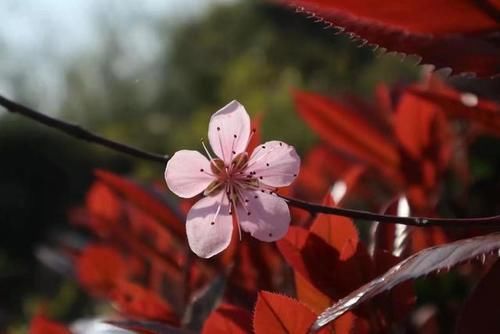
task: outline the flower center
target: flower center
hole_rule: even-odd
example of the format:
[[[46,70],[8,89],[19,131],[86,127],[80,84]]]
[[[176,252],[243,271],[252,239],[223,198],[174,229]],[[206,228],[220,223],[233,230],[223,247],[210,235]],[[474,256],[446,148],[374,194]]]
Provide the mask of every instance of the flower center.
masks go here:
[[[225,190],[230,198],[232,200],[234,196],[238,196],[238,192],[242,189],[257,189],[259,186],[259,182],[257,178],[250,173],[246,173],[249,158],[247,152],[243,152],[234,156],[229,166],[226,166],[222,160],[217,158],[211,160],[211,170],[217,180],[212,181],[204,192],[205,196],[218,194],[221,190]]]

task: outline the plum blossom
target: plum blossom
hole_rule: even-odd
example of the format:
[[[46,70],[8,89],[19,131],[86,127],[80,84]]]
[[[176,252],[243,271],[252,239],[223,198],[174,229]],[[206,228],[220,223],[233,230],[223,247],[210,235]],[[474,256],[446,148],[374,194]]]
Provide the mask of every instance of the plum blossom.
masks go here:
[[[190,247],[198,256],[205,258],[212,257],[227,248],[230,243],[233,232],[233,219],[241,234],[241,229],[259,240],[269,242],[279,240],[286,234],[290,221],[290,212],[286,202],[275,194],[276,188],[290,185],[299,173],[300,159],[293,147],[281,141],[270,141],[256,147],[250,156],[246,151],[250,140],[254,132],[251,128],[249,116],[244,107],[237,101],[233,101],[212,115],[209,123],[208,140],[216,157],[212,157],[203,143],[208,159],[197,151],[181,150],[175,153],[167,163],[165,174],[166,183],[171,191],[182,198],[191,198],[203,192],[204,197],[194,204],[188,213],[186,225],[187,236]]]

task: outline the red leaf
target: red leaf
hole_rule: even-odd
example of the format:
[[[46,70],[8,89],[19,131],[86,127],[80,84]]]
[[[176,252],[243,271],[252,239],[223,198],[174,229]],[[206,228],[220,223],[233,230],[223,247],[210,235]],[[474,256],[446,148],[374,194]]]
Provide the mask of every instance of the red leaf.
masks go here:
[[[259,290],[273,289],[275,286],[276,277],[281,274],[282,266],[282,262],[281,258],[275,249],[271,244],[261,242],[253,238],[246,237],[238,246],[237,253],[234,259],[234,268],[231,272],[229,279],[226,295],[233,293],[232,288],[238,289],[237,294],[245,293],[250,298],[255,298],[255,294]],[[234,236],[236,240],[239,236]]]
[[[278,248],[289,265],[306,280],[321,291],[334,299],[340,297],[337,290],[339,287],[335,284],[337,273],[336,267],[339,261],[339,253],[322,239],[316,235],[304,229],[292,226],[285,237],[277,242]],[[319,258],[318,254],[323,254]]]
[[[120,311],[129,316],[141,318],[148,320],[164,321],[168,323],[177,325],[179,321],[177,317],[172,310],[171,306],[154,292],[146,289],[134,283],[123,281],[121,281],[114,290],[111,297],[114,302]]]
[[[28,332],[30,334],[71,334],[70,330],[63,325],[57,322],[52,321],[41,315],[36,315],[31,321],[30,326]]]
[[[310,228],[310,232],[314,233],[335,249],[340,255],[340,260],[346,260],[353,256],[356,252],[359,240],[359,237],[357,229],[350,218],[332,215],[319,214]],[[331,195],[329,193],[323,203],[326,206],[335,206]]]
[[[121,210],[121,205],[115,194],[104,184],[100,182],[95,182],[88,191],[86,199],[86,206],[90,213],[95,216],[105,220],[109,222],[115,222],[119,220],[122,213]]]
[[[360,304],[388,290],[405,281],[416,278],[441,269],[447,269],[460,263],[492,252],[500,249],[500,233],[496,233],[488,235],[466,239],[426,249],[406,259],[390,269],[384,274],[380,276],[356,290],[340,300],[321,314],[314,324],[314,328],[318,329],[328,324],[346,312],[351,310]]]
[[[500,293],[500,260],[496,262],[485,276],[480,281],[466,301],[458,320],[455,333],[460,334],[487,333],[500,333],[500,323],[499,319],[500,309],[500,304],[498,300]]]
[[[339,250],[314,233],[310,233],[304,229],[291,226],[286,236],[277,243],[278,248],[284,257],[287,263],[299,274],[316,288],[334,300],[340,298],[359,286],[372,277],[372,269],[370,260],[366,252],[360,243],[354,245],[352,241],[346,240]],[[342,260],[340,257],[342,253]]]
[[[356,115],[356,112],[347,106],[317,94],[295,91],[294,97],[297,110],[302,117],[321,138],[332,147],[346,154],[353,156],[363,162],[368,163],[375,167],[387,175],[392,175],[399,162],[399,157],[395,148],[385,136],[363,118]]]
[[[500,64],[500,46],[498,40],[494,35],[500,28],[498,17],[500,6],[499,1],[439,0],[394,0],[386,2],[381,7],[379,1],[349,0],[282,0],[295,7],[303,8],[311,15],[330,22],[336,26],[344,28],[347,33],[356,35],[372,44],[379,45],[391,51],[396,51],[408,54],[417,54],[422,57],[424,62],[441,67],[450,67],[459,72],[474,72],[481,76],[491,76],[499,74]]]
[[[302,5],[317,6],[325,10],[335,10],[345,12],[362,19],[374,20],[382,24],[414,33],[426,33],[438,35],[461,32],[466,33],[495,32],[499,27],[497,20],[489,13],[479,3],[465,0],[422,0],[418,1],[412,0],[386,1],[384,6],[380,6],[379,2],[375,0],[352,0],[348,1],[336,0],[299,0]],[[494,1],[490,6],[498,8],[499,4]]]
[[[129,201],[133,203],[143,211],[148,213],[153,217],[166,224],[164,225],[178,236],[184,239],[185,233],[185,225],[179,218],[159,197],[155,196],[151,193],[146,191],[136,184],[115,174],[102,170],[96,170],[95,174],[98,178],[100,180]]]
[[[120,280],[126,279],[127,273],[127,265],[123,257],[113,248],[105,246],[96,246],[92,245],[85,248],[77,259],[76,268],[79,281],[87,290],[94,294],[101,296],[106,296],[113,290]]]
[[[259,293],[255,309],[253,323],[255,334],[278,334],[301,333],[307,333],[315,318],[314,313],[299,302],[286,296],[263,291]]]
[[[326,193],[333,180],[339,177],[350,165],[334,154],[324,145],[319,145],[309,150],[302,164],[300,172],[293,186],[294,193],[299,193],[302,198],[307,198],[314,201],[320,201],[322,194]]]
[[[482,99],[473,94],[467,93],[460,93],[450,88],[442,89],[438,91],[430,90],[426,90],[418,88],[409,88],[408,92],[434,105],[438,109],[447,114],[449,117],[462,119],[477,124],[490,134],[496,136],[500,136],[500,104],[487,100]]]
[[[330,297],[322,292],[317,288],[310,283],[297,272],[294,273],[296,294],[299,301],[308,306],[312,310],[317,313],[321,312],[329,306],[335,301]]]
[[[426,159],[431,161],[436,168],[442,168],[446,166],[449,160],[451,150],[449,146],[450,135],[450,131],[446,122],[439,108],[423,99],[411,94],[403,94],[400,98],[394,116],[394,130],[397,138],[408,155],[414,160],[424,162]],[[426,183],[433,183],[434,179]]]
[[[222,304],[213,312],[211,314],[205,322],[202,330],[202,334],[216,334],[220,333],[237,334],[244,334],[252,332],[252,314],[248,311],[239,307],[229,304]]]

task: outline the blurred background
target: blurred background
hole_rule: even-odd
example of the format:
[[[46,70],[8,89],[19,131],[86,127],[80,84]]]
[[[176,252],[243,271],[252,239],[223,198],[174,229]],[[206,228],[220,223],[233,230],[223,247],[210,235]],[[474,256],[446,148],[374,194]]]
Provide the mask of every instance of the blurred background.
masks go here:
[[[46,113],[81,125],[104,136],[152,151],[168,154],[182,148],[198,148],[200,138],[206,137],[207,119],[213,112],[233,99],[239,100],[251,114],[263,116],[263,139],[278,138],[294,144],[300,152],[305,152],[317,139],[295,113],[290,93],[293,88],[302,88],[334,96],[356,94],[371,100],[375,85],[381,82],[396,84],[411,82],[420,78],[415,59],[374,53],[368,48],[361,48],[350,40],[297,13],[259,1],[213,0],[147,0],[136,2],[85,0],[64,1],[54,0],[1,0],[0,6],[0,94]],[[35,258],[37,247],[50,239],[54,230],[68,228],[66,215],[69,208],[82,201],[92,179],[92,168],[106,168],[145,181],[161,182],[163,167],[128,157],[78,141],[1,110],[0,115],[0,224],[0,332],[9,324],[22,324],[33,312],[32,306],[42,297],[52,296],[52,306],[63,319],[83,310],[66,307],[83,298],[74,283],[56,284]]]

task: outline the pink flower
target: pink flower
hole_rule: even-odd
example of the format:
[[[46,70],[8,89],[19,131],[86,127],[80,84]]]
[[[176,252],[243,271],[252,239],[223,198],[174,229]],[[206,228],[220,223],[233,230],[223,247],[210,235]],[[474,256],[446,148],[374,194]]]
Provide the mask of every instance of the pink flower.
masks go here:
[[[202,192],[205,196],[192,206],[188,213],[186,226],[188,242],[192,250],[200,257],[209,258],[224,250],[230,243],[233,230],[233,214],[238,227],[260,240],[270,242],[278,240],[286,234],[290,221],[290,213],[286,202],[274,194],[275,188],[290,185],[297,176],[300,165],[300,159],[293,147],[279,141],[269,141],[257,147],[249,157],[246,150],[251,137],[250,119],[244,107],[238,101],[233,101],[211,116],[208,133],[209,142],[216,157],[212,158],[206,149],[209,160],[197,151],[183,150],[176,152],[167,163],[165,177],[169,189],[177,195],[184,198],[191,198]]]

